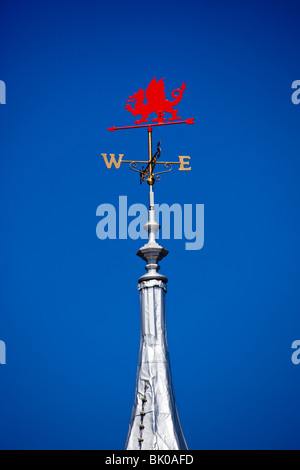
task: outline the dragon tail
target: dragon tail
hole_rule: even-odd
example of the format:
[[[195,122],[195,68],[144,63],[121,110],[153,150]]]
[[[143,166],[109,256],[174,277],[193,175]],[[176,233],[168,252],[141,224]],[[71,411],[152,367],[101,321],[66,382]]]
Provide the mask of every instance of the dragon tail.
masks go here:
[[[186,89],[185,83],[184,81],[182,85],[179,89],[175,89],[171,94],[172,98],[174,98],[174,101],[172,103],[172,107],[177,104],[181,101],[184,90]]]

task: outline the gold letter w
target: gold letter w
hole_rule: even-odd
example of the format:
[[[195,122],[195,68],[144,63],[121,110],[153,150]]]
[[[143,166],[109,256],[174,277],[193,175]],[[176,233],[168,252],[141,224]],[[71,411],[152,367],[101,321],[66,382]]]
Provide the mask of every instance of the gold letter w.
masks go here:
[[[124,154],[119,154],[119,158],[118,163],[115,158],[115,154],[109,154],[111,158],[110,157],[110,161],[108,161],[107,156],[107,154],[101,154],[104,159],[106,165],[108,169],[111,169],[112,165],[113,164],[117,170],[118,168],[119,170]]]

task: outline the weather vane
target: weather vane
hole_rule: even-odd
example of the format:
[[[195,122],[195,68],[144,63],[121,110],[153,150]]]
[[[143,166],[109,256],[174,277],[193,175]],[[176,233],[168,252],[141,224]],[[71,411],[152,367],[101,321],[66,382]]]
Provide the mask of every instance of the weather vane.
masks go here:
[[[188,171],[192,169],[189,164],[190,156],[179,156],[179,161],[160,161],[161,151],[161,142],[158,142],[156,151],[154,155],[152,153],[152,127],[180,124],[194,124],[194,118],[184,120],[177,115],[179,109],[173,109],[181,100],[186,87],[184,81],[180,88],[174,90],[171,94],[173,101],[167,100],[165,95],[164,78],[158,81],[154,77],[148,86],[146,91],[140,88],[139,91],[130,96],[126,106],[125,109],[133,114],[133,116],[143,116],[135,121],[133,126],[117,127],[111,127],[107,130],[112,131],[141,128],[147,128],[148,132],[148,143],[149,155],[147,161],[127,160],[123,160],[124,155],[120,153],[118,163],[115,158],[115,154],[110,154],[110,159],[109,161],[106,154],[101,154],[109,170],[113,165],[119,170],[121,163],[128,163],[130,169],[140,174],[140,183],[147,182],[151,187],[157,181],[161,179],[161,174],[172,171],[172,165],[179,165],[179,171]],[[149,114],[155,113],[157,117],[152,119],[151,123],[143,124],[148,122]],[[155,172],[156,165],[163,165],[164,170]],[[165,113],[171,114],[171,117],[166,122]],[[131,107],[134,102],[136,107]],[[143,166],[138,168],[138,164]]]
[[[123,160],[124,155],[120,153],[118,163],[114,154],[110,154],[110,162],[105,154],[101,154],[108,169],[114,165],[118,170],[122,163],[128,163],[130,168],[140,174],[140,183],[147,182],[149,186],[149,201],[148,220],[143,228],[149,233],[147,243],[138,250],[137,255],[146,262],[146,273],[139,278],[138,289],[140,293],[140,318],[141,325],[140,348],[135,396],[125,447],[126,450],[187,450],[187,445],[181,427],[175,401],[171,375],[166,329],[165,297],[167,289],[168,278],[159,272],[160,267],[158,263],[168,254],[167,250],[157,243],[156,235],[160,227],[155,215],[155,207],[153,186],[155,182],[160,180],[162,174],[172,170],[172,165],[179,165],[179,170],[191,170],[189,164],[190,156],[180,156],[177,162],[161,161],[161,143],[158,142],[155,153],[152,155],[152,127],[157,126],[180,124],[194,124],[194,119],[183,120],[178,114],[178,110],[173,108],[181,101],[183,93],[186,88],[184,82],[179,89],[174,90],[171,94],[173,101],[166,100],[163,79],[158,81],[154,78],[150,83],[146,91],[141,89],[130,97],[125,108],[135,116],[142,116],[135,121],[133,126],[123,127],[112,127],[107,130],[114,131],[124,129],[147,128],[148,134],[149,157],[147,161]],[[150,123],[146,124],[152,112],[156,114]],[[166,112],[172,115],[167,122],[165,116]],[[131,103],[135,103],[134,109]]]

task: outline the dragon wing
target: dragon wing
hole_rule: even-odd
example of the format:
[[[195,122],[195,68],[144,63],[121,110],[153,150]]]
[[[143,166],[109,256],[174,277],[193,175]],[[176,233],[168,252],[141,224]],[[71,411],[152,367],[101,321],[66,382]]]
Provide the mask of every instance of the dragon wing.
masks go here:
[[[147,99],[148,103],[151,101],[155,100],[156,102],[158,101],[162,101],[164,102],[166,98],[165,96],[165,92],[164,79],[162,79],[157,82],[155,77],[150,83],[148,86],[145,95],[146,100]]]

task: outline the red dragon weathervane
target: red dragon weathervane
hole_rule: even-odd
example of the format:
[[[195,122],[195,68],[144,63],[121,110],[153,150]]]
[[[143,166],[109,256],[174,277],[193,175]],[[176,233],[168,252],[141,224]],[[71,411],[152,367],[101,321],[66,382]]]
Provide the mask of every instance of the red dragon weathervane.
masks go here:
[[[107,154],[102,154],[107,168],[111,168],[112,164],[119,170],[121,163],[129,163],[129,167],[140,174],[140,182],[147,181],[151,187],[155,181],[160,181],[160,174],[168,172],[172,170],[172,164],[180,165],[179,170],[184,171],[192,170],[189,164],[190,156],[179,156],[179,162],[164,162],[158,161],[161,153],[160,141],[157,145],[157,152],[152,156],[152,127],[157,126],[163,126],[177,124],[194,124],[194,118],[183,120],[178,115],[178,109],[173,109],[181,100],[186,87],[184,81],[181,87],[172,91],[171,95],[173,101],[166,99],[164,79],[157,81],[155,77],[149,84],[146,91],[141,88],[127,100],[126,110],[132,113],[134,117],[142,116],[133,123],[136,125],[123,127],[111,127],[107,129],[110,131],[148,127],[148,133],[149,156],[148,161],[135,161],[123,160],[123,155],[120,153],[118,163],[115,158],[115,154],[110,154],[111,159],[108,162]],[[166,170],[154,173],[155,164],[163,164]],[[149,116],[155,112],[156,117],[152,118],[151,123],[143,124],[148,122]],[[147,164],[147,166],[137,170],[137,164]],[[172,115],[166,121],[165,114]]]
[[[180,88],[173,91],[171,95],[174,100],[170,101],[166,99],[164,82],[164,78],[158,81],[154,77],[148,86],[146,91],[141,88],[126,101],[129,103],[135,104],[134,108],[129,104],[125,105],[125,109],[133,114],[133,116],[142,116],[141,119],[134,121],[135,126],[119,127],[111,127],[107,130],[112,131],[123,129],[127,129],[137,127],[148,127],[148,125],[144,125],[140,126],[140,124],[147,122],[150,114],[154,113],[158,116],[151,121],[159,124],[152,124],[152,126],[159,125],[178,124],[183,123],[190,124],[194,124],[194,118],[188,119],[184,121],[177,114],[179,109],[173,109],[181,100],[186,87],[184,81]],[[166,123],[165,114],[166,113],[172,114],[168,121],[172,121],[170,122]],[[145,99],[147,100],[145,104]]]

